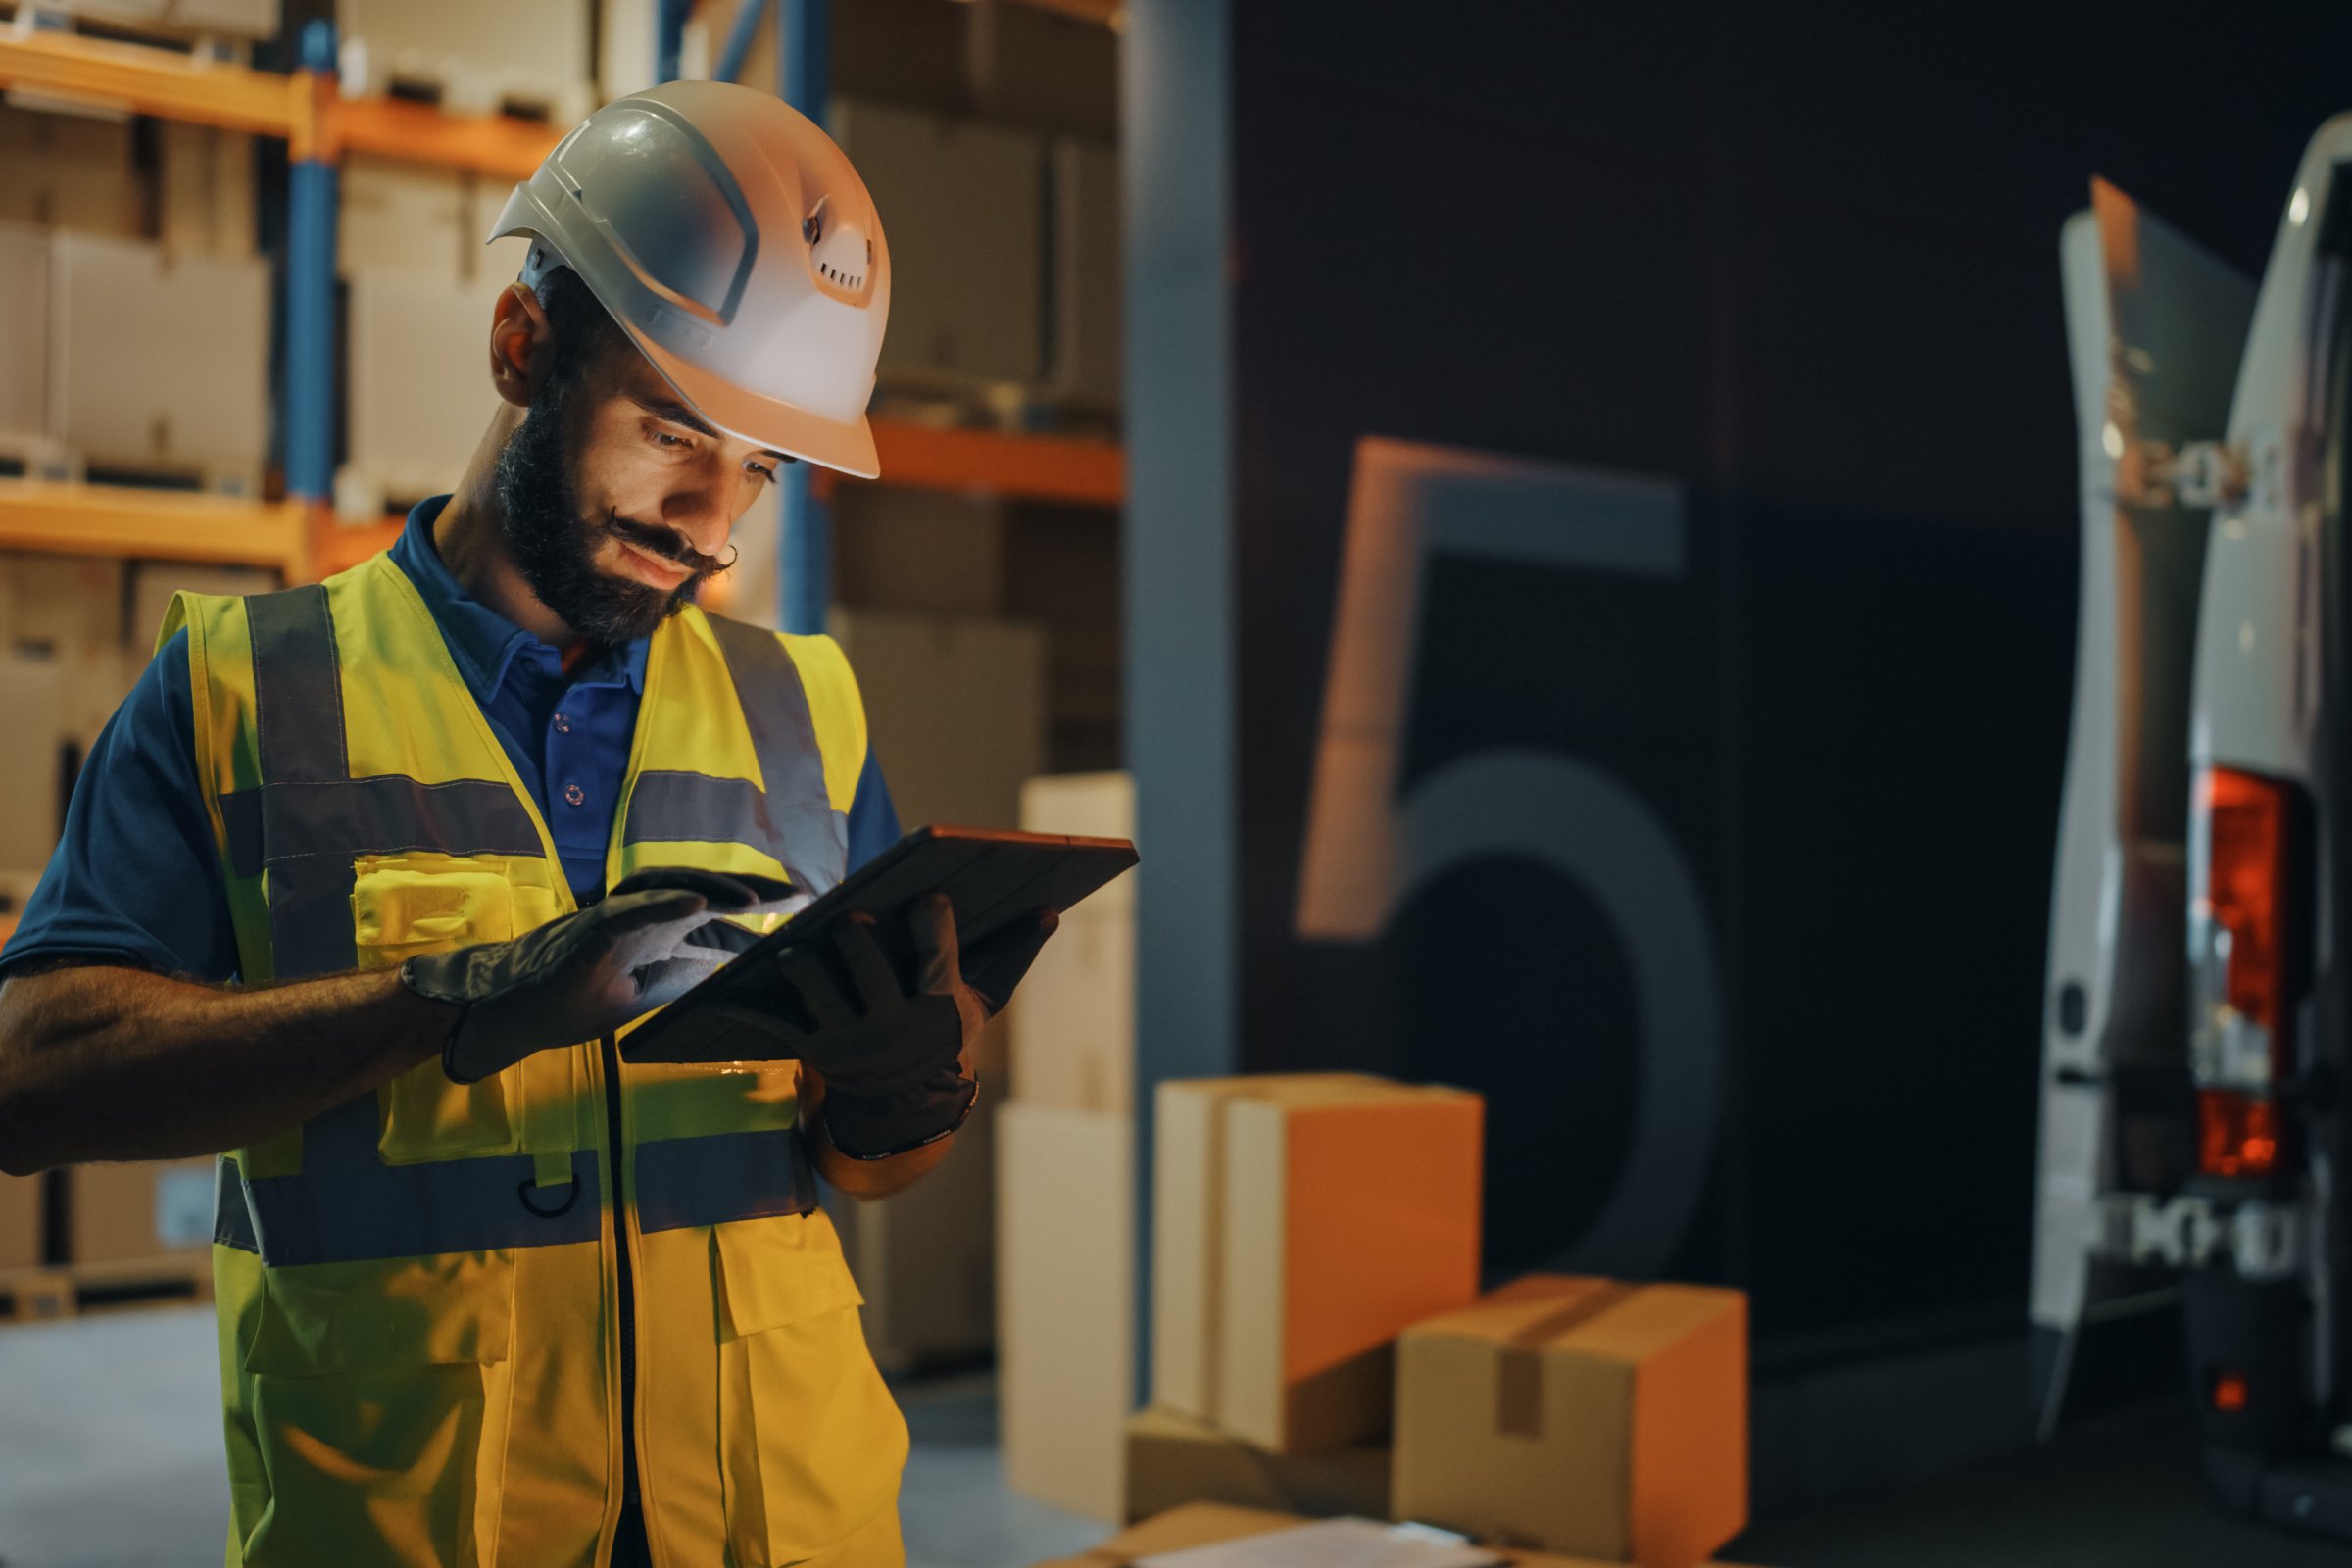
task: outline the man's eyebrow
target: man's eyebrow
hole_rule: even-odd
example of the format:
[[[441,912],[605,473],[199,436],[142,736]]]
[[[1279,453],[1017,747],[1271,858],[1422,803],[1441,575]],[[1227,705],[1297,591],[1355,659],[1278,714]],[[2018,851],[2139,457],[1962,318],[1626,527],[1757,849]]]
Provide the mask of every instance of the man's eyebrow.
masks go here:
[[[629,393],[629,398],[645,412],[665,421],[679,424],[706,437],[716,438],[720,433],[690,407],[677,400]],[[790,456],[774,449],[760,449],[761,454],[786,462],[794,461]]]

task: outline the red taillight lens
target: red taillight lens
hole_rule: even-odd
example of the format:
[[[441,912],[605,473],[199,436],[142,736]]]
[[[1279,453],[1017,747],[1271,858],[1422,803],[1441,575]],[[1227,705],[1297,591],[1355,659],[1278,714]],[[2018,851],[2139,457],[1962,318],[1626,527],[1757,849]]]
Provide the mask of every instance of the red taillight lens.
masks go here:
[[[2287,879],[2288,799],[2286,786],[2247,773],[2215,768],[2207,777],[2210,855],[2207,901],[2213,922],[2230,933],[2225,997],[2230,1007],[2269,1032],[2275,1077],[2285,1077],[2292,1059],[2285,1043],[2288,1007],[2283,918]]]
[[[2216,1373],[2211,1388],[2211,1402],[2216,1411],[2231,1413],[2243,1411],[2249,1402],[2249,1390],[2246,1378],[2240,1373],[2226,1370]]]
[[[2225,1177],[2264,1177],[2276,1170],[2279,1151],[2279,1126],[2277,1103],[2268,1099],[2230,1090],[2204,1090],[2199,1092],[2200,1142],[2200,1167],[2206,1174]]]

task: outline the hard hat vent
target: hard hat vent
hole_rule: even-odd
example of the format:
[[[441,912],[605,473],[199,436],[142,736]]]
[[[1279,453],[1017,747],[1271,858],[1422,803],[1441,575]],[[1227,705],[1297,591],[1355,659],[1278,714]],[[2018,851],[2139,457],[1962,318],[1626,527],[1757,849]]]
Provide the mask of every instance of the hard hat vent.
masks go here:
[[[820,278],[838,290],[855,293],[864,288],[871,270],[872,246],[858,224],[838,223],[822,234],[811,255],[811,264]]]

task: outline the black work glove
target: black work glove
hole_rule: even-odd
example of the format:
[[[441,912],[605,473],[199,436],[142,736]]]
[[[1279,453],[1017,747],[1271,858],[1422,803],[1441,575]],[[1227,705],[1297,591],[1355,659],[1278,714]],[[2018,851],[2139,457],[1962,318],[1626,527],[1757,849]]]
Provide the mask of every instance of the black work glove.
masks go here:
[[[962,1073],[959,1057],[1012,993],[1058,921],[1052,909],[1039,910],[965,954],[960,952],[952,903],[935,893],[911,906],[906,918],[907,961],[894,961],[873,915],[854,911],[834,924],[831,943],[808,943],[781,954],[767,981],[739,989],[728,1011],[768,1038],[776,1057],[796,1056],[823,1076],[826,1123],[836,1148],[855,1158],[884,1158],[935,1140],[959,1125],[976,1096],[976,1084]],[[750,934],[721,926],[709,939],[748,947]]]
[[[464,1007],[443,1049],[444,1069],[453,1082],[474,1083],[541,1050],[594,1040],[682,994],[733,956],[734,947],[698,939],[707,930],[741,931],[714,917],[791,912],[809,898],[778,879],[666,866],[627,877],[597,904],[512,939],[412,957],[400,967],[401,984],[419,996]]]

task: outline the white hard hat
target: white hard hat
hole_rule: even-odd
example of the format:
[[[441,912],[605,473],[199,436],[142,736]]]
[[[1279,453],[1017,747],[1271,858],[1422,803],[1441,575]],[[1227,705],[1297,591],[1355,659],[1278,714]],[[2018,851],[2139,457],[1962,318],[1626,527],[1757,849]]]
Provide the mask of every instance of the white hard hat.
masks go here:
[[[848,158],[820,127],[776,97],[730,82],[675,81],[616,99],[581,122],[509,198],[489,239],[523,233],[534,240],[522,279],[531,284],[552,266],[568,266],[686,401],[714,425],[739,438],[863,478],[879,472],[866,417],[891,295],[888,250],[870,196]]]

